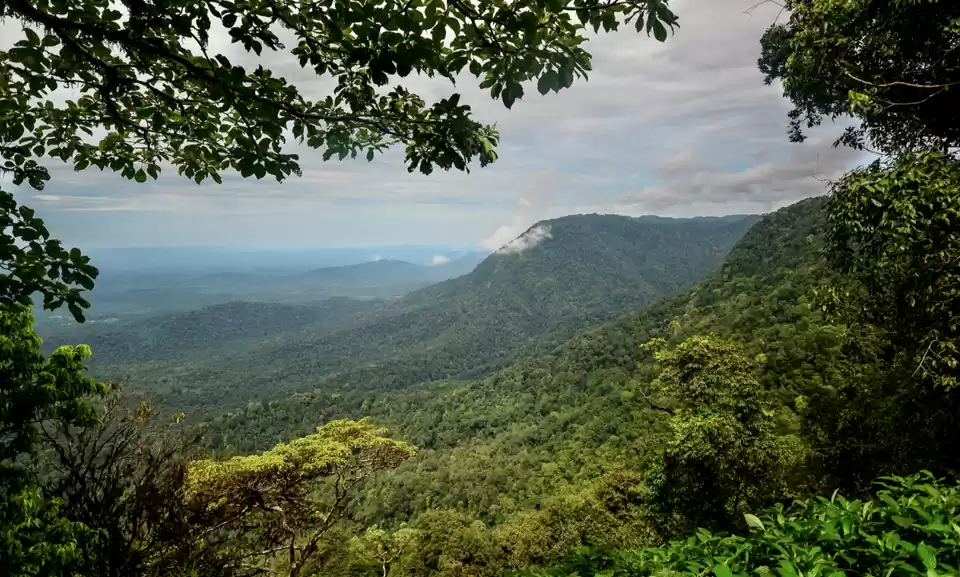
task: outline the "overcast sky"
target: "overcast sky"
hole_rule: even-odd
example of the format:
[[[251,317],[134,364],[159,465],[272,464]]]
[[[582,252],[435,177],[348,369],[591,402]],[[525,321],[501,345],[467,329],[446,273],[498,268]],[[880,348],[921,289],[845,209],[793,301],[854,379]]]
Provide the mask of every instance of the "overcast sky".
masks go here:
[[[824,191],[824,182],[863,161],[848,150],[831,148],[840,126],[819,129],[805,144],[790,144],[785,133],[787,105],[778,86],[765,86],[756,65],[762,31],[776,19],[779,8],[769,3],[745,14],[757,0],[675,0],[671,5],[680,17],[680,29],[663,44],[628,28],[592,39],[589,48],[595,59],[590,79],[558,94],[540,96],[532,85],[510,111],[468,82],[457,85],[481,121],[498,124],[501,134],[500,158],[495,165],[465,173],[407,174],[400,149],[369,163],[364,160],[322,163],[319,152],[302,149],[303,178],[284,182],[244,180],[237,175],[226,175],[223,185],[196,185],[169,172],[141,186],[111,173],[92,170],[79,173],[53,165],[53,179],[45,191],[17,190],[17,200],[35,208],[59,238],[81,247],[188,245],[478,244],[493,249],[506,243],[538,220],[582,212],[684,216],[766,212]],[[279,70],[311,96],[323,96],[330,81],[300,70],[286,55],[272,56]],[[455,91],[451,85],[414,79],[403,83],[431,100]],[[222,44],[216,48],[239,60],[239,47]],[[6,21],[0,31],[14,28]]]

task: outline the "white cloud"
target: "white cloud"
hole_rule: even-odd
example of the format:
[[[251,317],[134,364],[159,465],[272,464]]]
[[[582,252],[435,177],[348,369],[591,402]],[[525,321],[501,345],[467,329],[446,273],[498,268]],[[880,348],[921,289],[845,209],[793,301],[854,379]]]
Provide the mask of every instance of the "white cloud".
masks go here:
[[[443,255],[436,255],[432,257],[431,263],[434,265],[442,265],[446,264],[450,262],[449,258]]]
[[[534,247],[546,240],[552,238],[551,229],[550,225],[537,225],[522,234],[496,250],[496,254],[516,254]]]

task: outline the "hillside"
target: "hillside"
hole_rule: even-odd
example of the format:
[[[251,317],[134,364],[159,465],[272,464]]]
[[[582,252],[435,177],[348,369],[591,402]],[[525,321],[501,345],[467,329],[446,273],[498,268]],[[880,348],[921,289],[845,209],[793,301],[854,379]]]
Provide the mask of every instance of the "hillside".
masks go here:
[[[676,340],[693,334],[711,332],[733,336],[753,354],[765,353],[764,380],[771,389],[783,391],[785,397],[814,379],[841,378],[828,369],[840,353],[835,328],[824,324],[807,302],[809,290],[825,277],[819,255],[822,199],[811,199],[773,213],[754,225],[730,253],[723,266],[694,289],[575,336],[552,355],[519,362],[483,380],[433,382],[383,394],[315,392],[246,407],[209,423],[209,441],[219,450],[246,452],[266,447],[279,440],[306,433],[319,423],[336,417],[369,415],[421,449],[419,456],[365,490],[361,513],[365,522],[396,522],[412,519],[430,508],[454,508],[491,523],[502,522],[515,512],[544,505],[556,493],[569,490],[609,470],[642,463],[653,434],[662,428],[662,414],[642,402],[655,369],[639,345],[657,335]]]
[[[757,217],[681,219],[650,223],[622,216],[579,215],[538,223],[537,227],[549,227],[550,235],[524,251],[502,251],[489,256],[469,274],[422,289],[377,307],[337,330],[307,324],[254,341],[236,342],[216,350],[199,349],[195,362],[162,362],[166,358],[147,351],[129,357],[94,354],[93,372],[99,377],[123,379],[134,389],[151,392],[166,406],[189,409],[196,414],[219,411],[251,401],[274,399],[292,392],[319,388],[330,391],[380,391],[407,387],[419,382],[449,378],[473,378],[489,374],[521,357],[546,353],[584,327],[608,320],[627,310],[646,306],[659,298],[689,287],[715,267]],[[210,327],[197,326],[197,338],[220,331],[215,324]],[[100,340],[100,347],[115,351],[125,347]],[[117,341],[128,340],[121,329],[110,336]]]
[[[187,362],[194,359],[200,361],[215,353],[225,353],[238,346],[265,342],[280,335],[308,327],[313,333],[328,332],[351,325],[364,314],[376,308],[379,302],[338,297],[328,299],[312,305],[305,305],[236,301],[135,321],[125,325],[109,324],[82,326],[58,333],[57,338],[67,342],[84,342],[95,350],[98,364],[133,362]]]
[[[294,285],[299,282],[310,283],[331,287],[353,287],[357,288],[396,285],[424,284],[441,281],[468,273],[482,260],[483,253],[472,253],[442,264],[431,266],[420,265],[396,259],[383,259],[348,265],[315,269],[286,279],[287,283]]]

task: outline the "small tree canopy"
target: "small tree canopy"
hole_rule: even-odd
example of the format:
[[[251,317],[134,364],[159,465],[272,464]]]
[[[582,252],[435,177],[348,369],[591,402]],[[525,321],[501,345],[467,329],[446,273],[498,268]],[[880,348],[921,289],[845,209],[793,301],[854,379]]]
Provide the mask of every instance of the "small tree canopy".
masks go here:
[[[691,337],[670,350],[663,339],[655,339],[643,346],[653,351],[662,371],[653,384],[671,397],[677,407],[668,421],[669,432],[648,469],[646,483],[651,505],[661,511],[680,515],[681,523],[725,527],[736,521],[743,507],[759,506],[788,494],[788,481],[805,459],[807,450],[800,438],[777,430],[774,406],[757,379],[754,368],[737,344],[710,335]]]
[[[259,574],[263,568],[282,566],[289,577],[314,573],[320,569],[319,554],[325,537],[346,512],[355,496],[355,488],[366,478],[379,471],[394,468],[414,454],[414,449],[406,444],[386,437],[384,429],[374,427],[368,421],[336,420],[318,428],[317,433],[278,445],[264,453],[221,460],[197,460],[190,465],[187,476],[187,499],[220,519],[219,527],[225,532],[236,531],[243,535],[230,557],[245,559],[243,566],[252,569],[250,574]]]

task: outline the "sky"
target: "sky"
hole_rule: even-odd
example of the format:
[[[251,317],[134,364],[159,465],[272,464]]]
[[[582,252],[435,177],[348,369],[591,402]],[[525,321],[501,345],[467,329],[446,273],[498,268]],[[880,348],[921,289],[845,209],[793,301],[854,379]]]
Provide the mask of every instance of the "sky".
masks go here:
[[[407,173],[399,148],[373,160],[321,161],[322,151],[300,149],[303,177],[284,181],[243,179],[237,174],[226,174],[222,185],[197,185],[168,169],[157,181],[139,184],[97,169],[74,173],[68,166],[50,164],[52,179],[45,190],[15,189],[16,200],[36,209],[56,237],[79,247],[445,244],[473,244],[495,251],[539,221],[575,213],[682,216],[764,213],[825,191],[826,183],[865,160],[850,150],[831,147],[843,124],[821,127],[803,144],[789,143],[786,133],[788,104],[779,86],[765,86],[756,65],[761,34],[781,13],[777,5],[749,0],[675,0],[670,4],[681,20],[679,29],[663,44],[629,27],[592,38],[587,49],[595,56],[589,82],[576,81],[570,89],[541,96],[532,85],[510,111],[476,86],[480,81],[467,76],[456,84],[419,78],[396,79],[431,102],[459,91],[480,121],[496,124],[501,134],[498,162],[483,169],[478,164],[468,173],[438,171],[429,176]],[[260,60],[313,97],[325,97],[331,81],[299,68],[289,54],[279,53]],[[212,48],[245,65],[242,48],[220,40]],[[0,35],[11,39],[17,23],[0,23]]]

